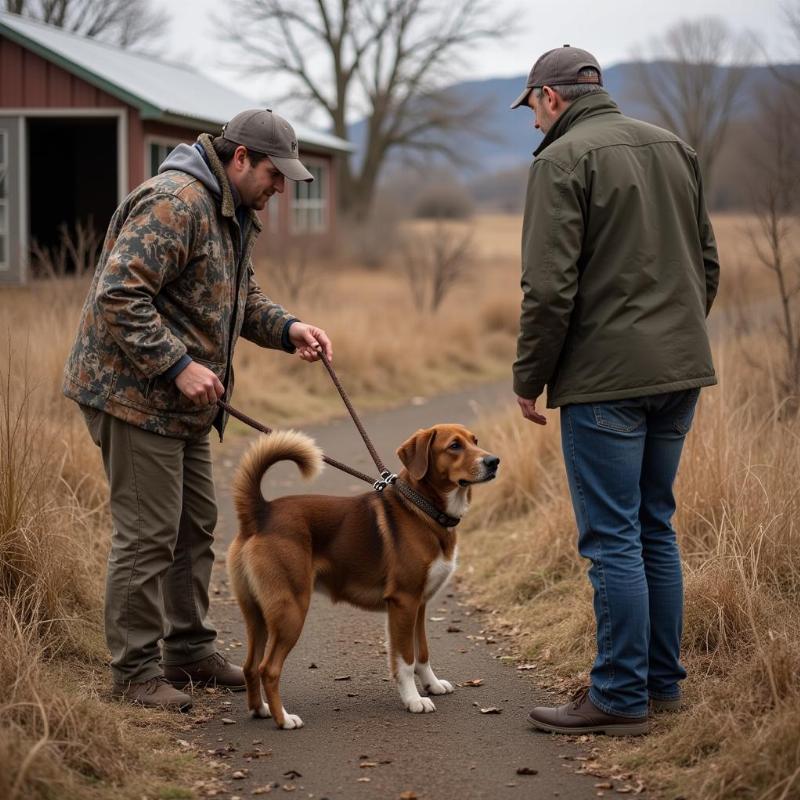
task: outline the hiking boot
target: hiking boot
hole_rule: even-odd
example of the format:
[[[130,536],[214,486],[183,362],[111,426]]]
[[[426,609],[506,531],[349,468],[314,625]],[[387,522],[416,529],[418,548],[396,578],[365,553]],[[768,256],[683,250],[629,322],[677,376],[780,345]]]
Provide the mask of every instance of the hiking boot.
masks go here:
[[[629,718],[605,713],[594,705],[589,698],[589,687],[579,690],[570,702],[557,707],[535,707],[528,716],[528,720],[537,728],[546,731],[567,734],[581,734],[598,733],[617,736],[630,735],[640,735],[648,732],[649,726],[647,717]]]
[[[243,669],[231,663],[219,653],[215,653],[205,658],[194,662],[178,665],[168,665],[164,667],[164,675],[174,687],[182,688],[190,684],[228,689],[232,691],[243,691],[246,687]]]
[[[682,700],[680,696],[669,699],[662,699],[651,697],[649,703],[651,712],[655,713],[664,712],[670,712],[674,713],[680,711],[682,708]]]
[[[163,676],[157,676],[143,682],[114,683],[112,690],[112,697],[121,700],[139,705],[183,712],[188,711],[192,705],[192,700],[188,695],[175,689],[169,681]]]

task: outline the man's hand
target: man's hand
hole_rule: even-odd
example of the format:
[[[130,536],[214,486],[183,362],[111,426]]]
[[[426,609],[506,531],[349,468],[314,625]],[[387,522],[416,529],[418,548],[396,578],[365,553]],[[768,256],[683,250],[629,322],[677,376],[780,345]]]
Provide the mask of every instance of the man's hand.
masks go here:
[[[224,391],[223,385],[214,372],[197,362],[193,361],[175,377],[175,383],[181,393],[198,405],[212,405],[223,395]]]
[[[288,338],[296,348],[301,359],[311,362],[319,360],[319,351],[323,350],[329,361],[332,361],[332,345],[325,331],[318,327],[300,322],[294,322],[289,328]]]
[[[536,399],[528,399],[517,396],[517,401],[521,409],[523,417],[528,420],[540,425],[546,425],[547,421],[546,417],[540,413],[536,411]]]

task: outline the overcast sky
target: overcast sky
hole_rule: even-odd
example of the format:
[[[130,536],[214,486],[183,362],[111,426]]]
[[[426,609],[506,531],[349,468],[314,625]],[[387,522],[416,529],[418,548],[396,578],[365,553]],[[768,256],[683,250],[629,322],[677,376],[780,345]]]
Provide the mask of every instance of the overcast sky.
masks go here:
[[[796,60],[796,54],[782,18],[782,8],[788,0],[674,0],[668,3],[643,3],[639,0],[621,0],[612,3],[595,0],[574,0],[557,4],[528,2],[517,0],[495,0],[499,16],[512,9],[527,9],[519,16],[518,35],[512,40],[487,44],[465,65],[463,79],[520,75],[527,72],[538,55],[545,50],[568,43],[590,50],[605,67],[631,59],[635,48],[645,46],[671,25],[683,19],[715,15],[724,18],[733,29],[753,31],[775,60]],[[234,86],[242,93],[255,99],[265,96],[265,88],[251,80],[243,81],[221,65],[225,49],[216,36],[211,14],[224,12],[228,5],[218,0],[171,0],[165,5],[173,19],[167,39],[168,57],[187,61],[224,84]]]

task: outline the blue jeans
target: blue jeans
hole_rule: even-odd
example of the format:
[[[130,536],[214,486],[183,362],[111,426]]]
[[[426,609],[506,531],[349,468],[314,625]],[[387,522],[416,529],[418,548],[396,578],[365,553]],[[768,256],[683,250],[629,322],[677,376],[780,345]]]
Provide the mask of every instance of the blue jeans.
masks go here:
[[[561,409],[562,443],[570,490],[579,533],[579,553],[592,562],[588,574],[594,590],[597,654],[591,673],[590,699],[601,711],[622,716],[639,717],[647,714],[648,697],[672,700],[680,695],[679,681],[687,675],[679,659],[683,617],[683,587],[679,550],[671,520],[675,510],[673,487],[684,441],[693,419],[699,388],[663,394],[597,403],[567,405]]]

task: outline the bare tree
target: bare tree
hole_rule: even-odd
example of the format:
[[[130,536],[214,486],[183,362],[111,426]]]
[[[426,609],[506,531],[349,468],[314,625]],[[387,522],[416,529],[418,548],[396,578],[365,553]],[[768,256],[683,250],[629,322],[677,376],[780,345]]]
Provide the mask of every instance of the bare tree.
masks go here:
[[[473,263],[472,254],[472,232],[468,227],[464,229],[439,221],[427,231],[415,230],[407,234],[400,250],[402,264],[415,307],[420,311],[436,312],[449,292],[468,277]]]
[[[780,344],[781,368],[777,375],[780,391],[791,409],[796,410],[800,404],[800,253],[797,247],[800,230],[800,119],[796,93],[784,85],[761,99],[759,135],[751,151],[753,173],[755,225],[750,237],[759,262],[773,274],[778,311],[773,319]]]
[[[454,77],[457,64],[481,43],[510,33],[512,18],[500,19],[491,0],[356,0],[229,0],[232,11],[224,25],[230,40],[241,49],[245,74],[289,77],[285,97],[303,101],[324,113],[337,137],[350,139],[348,125],[359,115],[366,121],[363,157],[358,165],[341,158],[338,185],[342,210],[358,218],[364,218],[370,209],[378,177],[389,153],[400,149],[407,153],[440,153],[453,159],[460,156],[451,139],[455,131],[477,133],[480,127],[478,107],[441,90],[446,80]]]
[[[303,238],[294,241],[281,244],[271,253],[269,258],[270,266],[269,275],[278,288],[281,296],[286,296],[290,302],[294,304],[298,302],[307,289],[315,285],[313,276],[315,263],[308,240]]]
[[[783,17],[789,33],[793,36],[796,49],[800,51],[800,0],[794,0],[794,3],[788,3],[783,6]],[[793,73],[776,65],[771,65],[771,71],[779,81],[790,88],[798,95],[800,95],[800,79]]]
[[[702,19],[679,22],[653,43],[649,61],[642,59],[638,66],[637,74],[639,97],[651,106],[661,124],[679,135],[697,151],[708,192],[713,176],[714,165],[727,135],[735,100],[745,78],[745,67],[754,53],[754,41],[750,35],[734,33],[721,18],[708,17]]]
[[[6,11],[42,21],[48,24],[91,38],[97,38],[124,47],[132,47],[162,36],[170,17],[162,10],[155,10],[150,0],[5,0]]]

